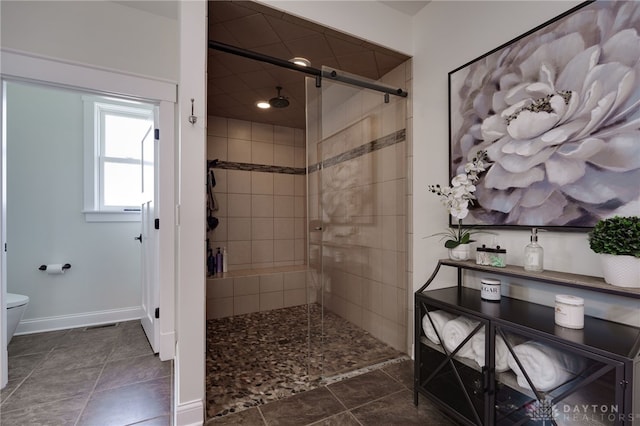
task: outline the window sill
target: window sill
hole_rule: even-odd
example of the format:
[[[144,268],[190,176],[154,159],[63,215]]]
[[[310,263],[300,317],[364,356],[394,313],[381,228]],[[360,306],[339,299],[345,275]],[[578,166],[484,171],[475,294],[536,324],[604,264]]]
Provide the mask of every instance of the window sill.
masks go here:
[[[111,212],[103,211],[84,211],[82,212],[85,216],[85,222],[139,222],[141,221],[141,211],[115,211]]]

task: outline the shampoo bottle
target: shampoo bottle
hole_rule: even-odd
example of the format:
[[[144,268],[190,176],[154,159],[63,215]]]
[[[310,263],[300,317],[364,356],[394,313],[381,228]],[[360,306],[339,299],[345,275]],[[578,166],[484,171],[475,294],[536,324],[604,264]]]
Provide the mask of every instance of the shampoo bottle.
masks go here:
[[[216,259],[216,273],[222,273],[223,271],[223,256],[221,252],[219,247],[217,248]]]
[[[222,261],[223,263],[222,272],[228,272],[228,256],[226,247],[223,247],[222,252]]]
[[[539,272],[543,271],[543,249],[538,243],[537,228],[532,228],[531,232],[530,243],[525,247],[524,252],[524,270],[534,272]]]

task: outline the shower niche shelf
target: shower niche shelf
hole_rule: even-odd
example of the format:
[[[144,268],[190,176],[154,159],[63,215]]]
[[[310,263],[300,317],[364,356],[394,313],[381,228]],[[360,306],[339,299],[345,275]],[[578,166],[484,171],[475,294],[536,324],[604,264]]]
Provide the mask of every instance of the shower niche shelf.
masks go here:
[[[464,286],[464,270],[485,272],[500,276],[530,279],[552,286],[568,286],[637,299],[640,295],[635,289],[607,288],[601,278],[555,272],[531,273],[520,267],[494,268],[477,265],[472,261],[440,260],[431,277],[414,295],[415,330],[414,403],[418,404],[419,394],[424,395],[462,424],[476,425],[565,424],[631,425],[640,420],[636,413],[640,413],[640,328],[588,316],[584,317],[584,328],[578,330],[565,328],[555,325],[555,308],[502,296],[499,301],[485,301],[480,298],[481,291]],[[434,290],[427,289],[443,265],[457,269],[457,286]]]

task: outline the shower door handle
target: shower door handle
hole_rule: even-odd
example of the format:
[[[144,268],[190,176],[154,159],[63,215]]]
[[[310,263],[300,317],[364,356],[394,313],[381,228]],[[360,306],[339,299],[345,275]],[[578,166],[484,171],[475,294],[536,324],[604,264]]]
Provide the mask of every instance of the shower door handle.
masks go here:
[[[323,224],[321,220],[313,220],[309,222],[309,227],[311,231],[322,231],[323,229]]]
[[[141,234],[138,236],[134,237],[134,240],[138,240],[141,244],[142,242],[142,234]]]

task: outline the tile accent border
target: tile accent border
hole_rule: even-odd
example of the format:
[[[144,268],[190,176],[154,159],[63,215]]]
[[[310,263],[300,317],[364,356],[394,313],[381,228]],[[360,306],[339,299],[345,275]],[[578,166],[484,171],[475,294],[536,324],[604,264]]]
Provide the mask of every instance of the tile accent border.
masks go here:
[[[269,165],[226,161],[212,160],[207,161],[208,168],[214,168],[231,170],[252,171],[272,173],[290,174],[297,175],[305,175],[306,172],[305,168],[301,168]]]
[[[303,175],[320,170],[321,168],[333,166],[343,162],[348,161],[406,140],[406,129],[402,129],[395,132],[364,144],[318,163],[308,166],[308,168],[279,166],[249,163],[214,160],[207,160],[207,168],[232,170],[249,171],[298,175]]]
[[[317,171],[322,168],[333,166],[346,161],[351,160],[364,155],[406,140],[406,128],[405,128],[362,145],[313,165],[309,165],[307,172],[310,173]]]

